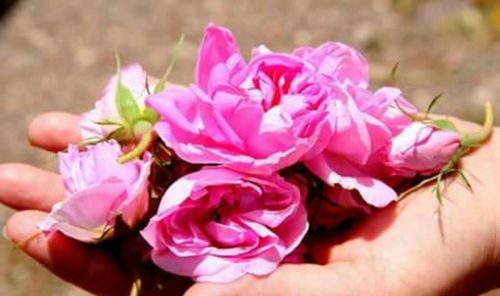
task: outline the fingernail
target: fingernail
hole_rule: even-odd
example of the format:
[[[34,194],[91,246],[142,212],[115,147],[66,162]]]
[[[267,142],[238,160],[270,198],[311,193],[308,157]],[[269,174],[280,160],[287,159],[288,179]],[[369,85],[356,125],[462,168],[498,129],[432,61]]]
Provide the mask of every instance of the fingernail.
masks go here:
[[[12,239],[8,236],[5,225],[2,229],[2,234],[5,239],[9,241],[12,241]]]

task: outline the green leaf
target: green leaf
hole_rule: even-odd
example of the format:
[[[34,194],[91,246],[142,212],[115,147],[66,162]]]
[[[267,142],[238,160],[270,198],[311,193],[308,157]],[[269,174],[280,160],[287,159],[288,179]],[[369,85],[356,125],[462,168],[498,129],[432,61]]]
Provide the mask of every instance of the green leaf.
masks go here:
[[[424,123],[430,126],[432,126],[439,129],[446,130],[451,130],[457,132],[458,132],[458,130],[455,124],[449,120],[447,119],[435,119],[433,120],[427,120],[422,123]]]
[[[432,99],[425,113],[425,116],[428,117],[428,115],[429,115],[436,104],[443,96],[442,92],[441,94],[439,94]]]
[[[168,78],[172,71],[176,61],[178,53],[184,41],[184,34],[181,34],[177,43],[173,51],[172,57],[171,61],[164,74],[160,80],[156,85],[154,89],[154,93],[157,93],[163,90],[164,90],[166,82]]]

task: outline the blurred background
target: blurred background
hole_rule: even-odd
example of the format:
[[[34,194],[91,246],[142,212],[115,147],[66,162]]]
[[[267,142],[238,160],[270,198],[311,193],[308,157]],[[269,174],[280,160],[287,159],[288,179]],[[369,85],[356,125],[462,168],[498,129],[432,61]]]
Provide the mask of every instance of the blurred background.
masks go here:
[[[0,0],[0,140],[0,162],[24,162],[51,169],[55,168],[56,160],[52,155],[32,149],[26,142],[26,129],[31,119],[38,113],[53,110],[60,110],[79,113],[90,109],[98,98],[109,76],[115,72],[114,53],[118,49],[124,63],[141,62],[152,76],[161,76],[169,60],[171,52],[181,33],[187,36],[170,80],[179,83],[192,82],[198,44],[205,25],[210,21],[230,27],[236,35],[242,51],[248,55],[252,47],[262,43],[276,51],[289,51],[300,45],[318,45],[328,40],[335,40],[350,44],[365,52],[371,64],[372,88],[388,83],[395,63],[399,63],[396,85],[402,88],[407,98],[424,109],[436,94],[444,93],[444,97],[435,111],[481,122],[484,101],[494,101],[497,118],[500,118],[500,0],[300,0],[296,1],[278,0],[269,1],[261,0],[238,1],[210,0],[117,1],[95,0]],[[44,270],[5,240],[0,239],[0,295],[87,295],[80,290],[64,283]],[[0,205],[0,227],[4,224],[11,211]]]

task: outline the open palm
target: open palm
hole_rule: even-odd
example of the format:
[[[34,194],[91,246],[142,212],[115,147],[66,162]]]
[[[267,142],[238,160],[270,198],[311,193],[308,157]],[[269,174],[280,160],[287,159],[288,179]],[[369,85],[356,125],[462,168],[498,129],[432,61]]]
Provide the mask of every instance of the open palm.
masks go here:
[[[451,180],[447,188],[444,206],[440,206],[428,188],[418,191],[399,203],[379,211],[346,231],[312,241],[309,247],[313,260],[318,264],[283,265],[269,277],[259,278],[248,276],[233,283],[224,285],[206,284],[195,284],[186,292],[190,295],[301,295],[417,294],[470,293],[479,292],[500,284],[493,277],[499,266],[498,242],[500,219],[500,203],[494,201],[495,196],[500,190],[500,141],[497,134],[486,146],[464,160],[463,164],[469,175],[474,190],[473,194],[457,180]],[[60,176],[23,164],[2,164],[0,168],[0,202],[19,211],[11,217],[6,226],[5,233],[12,241],[19,244],[24,251],[58,276],[93,293],[101,295],[127,295],[138,272],[125,264],[107,247],[83,244],[56,233],[50,236],[40,235],[36,226],[47,214],[53,204],[64,198],[64,190]],[[59,151],[66,148],[67,144],[80,142],[78,128],[79,116],[63,113],[47,113],[36,118],[29,129],[29,140],[33,145],[49,151]],[[161,289],[144,287],[144,294],[162,293],[171,295],[179,294],[190,286],[190,282],[177,277],[164,275]],[[461,127],[474,128],[472,124],[461,122]]]

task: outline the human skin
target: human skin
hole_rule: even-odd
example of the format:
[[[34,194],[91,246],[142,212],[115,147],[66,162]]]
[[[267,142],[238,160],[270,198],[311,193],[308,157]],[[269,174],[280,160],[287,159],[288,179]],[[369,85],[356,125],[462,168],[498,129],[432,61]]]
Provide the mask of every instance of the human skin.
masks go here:
[[[488,142],[462,160],[462,165],[474,190],[469,190],[459,178],[448,178],[444,196],[443,205],[439,205],[430,187],[416,191],[400,202],[378,211],[371,216],[341,233],[324,234],[319,238],[310,242],[309,249],[315,264],[283,265],[269,276],[261,278],[247,276],[235,282],[223,285],[199,283],[188,288],[187,295],[374,295],[469,295],[479,293],[500,286],[500,135],[497,128]],[[4,229],[5,236],[29,255],[58,276],[82,288],[99,295],[127,295],[130,290],[134,271],[124,268],[108,248],[80,243],[57,233],[48,236],[40,234],[36,226],[47,214],[52,204],[64,198],[64,190],[59,175],[23,164],[1,164],[0,169],[0,203],[18,210],[8,221]],[[68,143],[77,143],[81,141],[78,130],[79,116],[63,113],[47,113],[36,118],[29,128],[29,140],[32,145],[53,152],[65,149]],[[168,281],[165,291],[181,290],[188,286],[175,279]],[[478,130],[479,126],[466,122],[454,120],[462,130]]]

